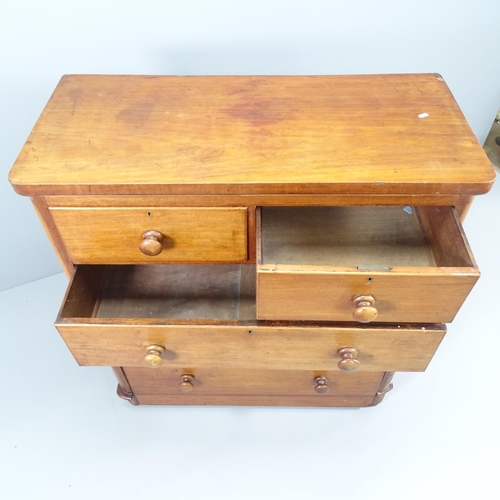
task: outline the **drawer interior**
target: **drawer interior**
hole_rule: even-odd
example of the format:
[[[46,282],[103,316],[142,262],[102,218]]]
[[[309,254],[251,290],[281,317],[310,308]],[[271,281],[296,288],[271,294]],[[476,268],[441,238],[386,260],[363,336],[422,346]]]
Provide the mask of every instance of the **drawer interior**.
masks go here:
[[[177,370],[214,367],[218,369],[279,370],[340,371],[343,358],[339,351],[347,346],[354,350],[360,372],[421,371],[427,366],[445,333],[443,324],[354,325],[347,323],[324,323],[317,321],[262,321],[256,319],[255,267],[251,265],[203,265],[197,266],[152,265],[148,266],[78,266],[55,324],[79,365],[136,367],[151,366],[144,358],[151,356],[162,359],[165,366]],[[162,352],[150,354],[158,345]]]
[[[468,246],[456,213],[452,207],[382,207],[262,207],[260,215],[261,234],[259,263],[263,265],[291,265],[356,267],[360,270],[388,270],[393,267],[475,267],[475,262]]]
[[[85,266],[78,267],[59,315],[62,318],[168,318],[186,320],[235,320],[242,321],[255,319],[255,265],[175,265]]]

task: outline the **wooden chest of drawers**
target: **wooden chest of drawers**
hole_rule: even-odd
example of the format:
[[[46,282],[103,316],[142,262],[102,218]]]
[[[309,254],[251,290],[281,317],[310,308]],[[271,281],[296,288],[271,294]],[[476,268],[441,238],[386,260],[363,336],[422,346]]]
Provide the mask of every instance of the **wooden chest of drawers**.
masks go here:
[[[425,371],[446,331],[444,323],[452,321],[480,275],[461,225],[474,196],[488,192],[495,174],[442,78],[435,74],[405,75],[278,77],[209,77],[63,76],[10,172],[10,180],[18,193],[30,196],[71,282],[55,324],[79,365],[112,366],[118,380],[118,394],[134,404],[345,406],[371,406],[381,401],[396,371]]]

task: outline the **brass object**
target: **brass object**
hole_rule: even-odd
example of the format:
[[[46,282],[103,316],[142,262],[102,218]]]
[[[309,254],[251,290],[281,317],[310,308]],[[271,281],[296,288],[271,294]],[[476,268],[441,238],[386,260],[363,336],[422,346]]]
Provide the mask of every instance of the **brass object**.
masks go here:
[[[361,323],[368,323],[376,319],[378,315],[377,309],[373,306],[375,302],[375,298],[369,294],[360,294],[353,297],[352,302],[355,308],[353,312],[353,318],[357,321]]]
[[[181,382],[179,385],[180,389],[184,392],[189,392],[193,390],[194,388],[194,384],[193,384],[195,377],[192,375],[188,374],[185,374],[181,375]]]
[[[163,352],[164,354],[165,349],[162,345],[152,344],[147,347],[147,354],[143,358],[143,363],[147,366],[151,368],[156,368],[160,367],[164,364],[164,360],[162,357]]]
[[[139,248],[142,253],[149,256],[155,256],[160,254],[162,250],[162,246],[163,234],[155,230],[148,230],[143,235],[143,239],[139,245]]]
[[[355,358],[358,354],[358,350],[354,347],[347,346],[342,348],[338,350],[337,355],[341,358],[338,364],[339,369],[343,371],[349,372],[357,370],[360,366],[360,362]]]
[[[313,388],[317,394],[325,394],[329,392],[329,386],[327,385],[328,379],[327,377],[323,376],[317,376],[319,377],[315,377],[314,381],[317,385]]]

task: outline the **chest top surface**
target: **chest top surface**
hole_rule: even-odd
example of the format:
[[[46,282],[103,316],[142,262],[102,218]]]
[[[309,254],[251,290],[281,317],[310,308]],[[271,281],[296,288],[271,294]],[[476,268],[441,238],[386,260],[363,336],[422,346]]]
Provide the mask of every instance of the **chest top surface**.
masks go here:
[[[150,194],[382,194],[471,195],[487,193],[496,175],[443,79],[435,74],[400,75],[340,76],[211,76],[206,77],[69,75],[62,78],[25,144],[10,174],[10,180],[18,193],[27,195]]]

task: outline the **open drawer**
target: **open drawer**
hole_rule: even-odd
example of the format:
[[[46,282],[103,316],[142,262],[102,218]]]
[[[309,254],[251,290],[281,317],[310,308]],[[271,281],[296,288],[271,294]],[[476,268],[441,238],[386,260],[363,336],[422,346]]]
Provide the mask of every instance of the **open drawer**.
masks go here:
[[[375,322],[419,322],[444,323],[452,321],[480,274],[454,208],[426,206],[417,208],[404,207],[264,207],[257,212],[257,318],[268,320],[307,320]]]
[[[55,325],[80,365],[138,367],[142,366],[180,368],[252,369],[362,371],[424,371],[445,333],[444,325],[366,325],[259,321],[255,319],[255,265],[151,265],[147,266],[78,266]]]

